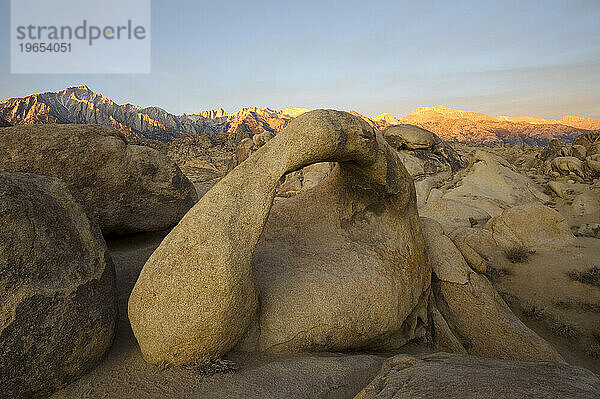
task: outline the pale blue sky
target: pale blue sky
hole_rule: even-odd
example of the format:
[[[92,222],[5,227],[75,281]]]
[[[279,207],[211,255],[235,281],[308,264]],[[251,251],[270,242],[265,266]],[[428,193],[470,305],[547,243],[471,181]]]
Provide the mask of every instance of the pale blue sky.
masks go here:
[[[9,0],[0,1],[0,98],[19,97],[38,92],[60,90],[68,86],[84,84],[119,103],[130,102],[143,106],[156,105],[176,114],[220,107],[231,112],[245,106],[254,106],[352,109],[367,115],[389,112],[397,116],[405,115],[418,106],[442,105],[496,115],[558,117],[568,114],[600,117],[600,0],[488,1],[433,0],[427,1],[264,1],[152,1],[152,73],[148,75],[11,75],[9,57]]]

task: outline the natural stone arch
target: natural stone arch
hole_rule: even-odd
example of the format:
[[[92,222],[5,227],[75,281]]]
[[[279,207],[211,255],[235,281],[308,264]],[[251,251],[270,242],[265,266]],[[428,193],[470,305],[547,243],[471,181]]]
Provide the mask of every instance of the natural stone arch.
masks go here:
[[[336,195],[327,205],[352,206],[339,212],[339,229],[348,229],[348,239],[362,242],[378,262],[377,271],[393,292],[381,306],[384,314],[393,319],[375,318],[381,325],[370,328],[350,330],[349,334],[363,334],[358,338],[344,334],[330,337],[333,342],[314,342],[319,349],[344,349],[342,340],[348,340],[347,348],[362,346],[380,346],[382,339],[394,341],[394,335],[409,315],[425,309],[424,297],[429,288],[430,269],[425,256],[417,212],[414,185],[397,154],[373,128],[363,120],[344,112],[329,110],[318,110],[303,114],[215,185],[188,213],[164,240],[143,268],[129,300],[129,319],[145,359],[151,363],[188,364],[217,357],[229,351],[248,329],[243,345],[253,349],[270,349],[286,333],[276,334],[265,342],[249,326],[257,310],[258,296],[252,269],[253,254],[270,212],[278,181],[286,173],[317,162],[331,161],[339,163],[335,171],[314,190],[323,184],[322,194]],[[283,351],[307,350],[315,340],[322,338],[308,335]],[[354,314],[350,323],[362,318],[369,324],[368,315]],[[399,341],[414,333],[414,325]],[[364,273],[371,273],[367,259]],[[348,330],[348,326],[340,324],[339,329]],[[369,294],[361,299],[356,300],[369,301]],[[378,227],[371,220],[384,223]],[[307,195],[315,195],[312,189]]]

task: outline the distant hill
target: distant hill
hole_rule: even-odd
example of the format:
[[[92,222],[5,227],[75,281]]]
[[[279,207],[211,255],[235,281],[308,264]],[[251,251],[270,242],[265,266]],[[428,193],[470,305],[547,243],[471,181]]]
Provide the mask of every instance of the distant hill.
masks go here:
[[[60,91],[35,94],[22,98],[10,98],[0,102],[0,116],[11,124],[66,123],[100,124],[113,126],[129,137],[153,139],[167,142],[179,137],[195,134],[204,134],[234,142],[266,130],[277,133],[293,119],[309,110],[302,108],[288,108],[281,110],[254,107],[246,108],[231,114],[222,109],[205,111],[194,114],[173,115],[158,107],[143,108],[130,104],[118,104],[85,86],[77,86]],[[385,112],[374,119],[349,111],[364,119],[372,125],[382,129],[388,126],[400,123],[414,124],[432,131],[444,139],[480,143],[506,142],[512,143],[544,144],[553,137],[569,142],[577,135],[593,129],[600,129],[600,120],[587,117],[566,116],[559,120],[550,120],[528,117],[513,118],[504,116],[494,117],[479,113],[451,109],[443,106],[418,108],[408,115],[398,118]]]
[[[503,116],[495,117],[479,113],[451,109],[443,106],[427,107],[418,108],[407,116],[399,118],[399,122],[416,125],[432,131],[445,140],[456,140],[466,142],[485,143],[502,142],[514,144],[526,143],[531,144],[545,144],[550,138],[557,138],[563,141],[570,142],[578,135],[588,130],[580,126],[570,126],[559,121],[528,117],[512,118]],[[593,121],[600,123],[600,120],[588,118]]]

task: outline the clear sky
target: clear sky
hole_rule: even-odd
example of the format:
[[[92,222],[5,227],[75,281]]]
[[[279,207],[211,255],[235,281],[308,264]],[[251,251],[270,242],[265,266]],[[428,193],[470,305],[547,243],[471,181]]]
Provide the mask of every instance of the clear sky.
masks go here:
[[[0,1],[0,98],[19,97],[43,91],[57,91],[69,86],[84,84],[119,103],[129,102],[142,106],[156,105],[176,114],[222,107],[231,113],[245,106],[328,108],[352,110],[372,116],[386,111],[401,117],[419,106],[441,105],[495,115],[558,117],[568,114],[600,117],[600,0],[505,0],[353,1],[308,0],[300,1],[152,1],[152,74],[141,75],[11,75],[9,57],[9,0]]]

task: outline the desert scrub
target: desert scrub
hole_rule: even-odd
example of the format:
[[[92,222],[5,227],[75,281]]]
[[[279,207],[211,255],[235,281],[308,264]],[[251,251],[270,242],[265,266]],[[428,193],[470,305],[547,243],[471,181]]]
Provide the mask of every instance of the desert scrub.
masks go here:
[[[181,366],[181,368],[191,371],[203,376],[210,376],[216,374],[220,374],[233,372],[237,370],[235,363],[231,361],[223,359],[215,359],[213,360],[201,360],[193,364]],[[165,361],[163,361],[156,366],[161,370],[165,370],[169,369],[174,366]]]
[[[523,246],[515,246],[505,251],[505,255],[508,260],[512,263],[525,263],[528,261],[530,253],[531,253],[528,249]]]
[[[574,270],[567,273],[568,277],[575,281],[594,286],[600,287],[600,267],[593,267],[583,272]]]
[[[492,284],[497,282],[503,277],[511,274],[510,270],[503,268],[496,268],[489,265],[488,265],[485,273],[484,274]]]
[[[534,305],[530,305],[528,306],[524,306],[523,309],[523,315],[529,319],[538,320],[542,319],[544,316],[544,309],[538,307]]]
[[[577,331],[574,325],[564,322],[555,322],[551,329],[554,334],[560,337],[571,339],[577,336]]]
[[[200,361],[194,364],[185,366],[183,367],[187,370],[190,370],[200,375],[205,376],[210,376],[216,374],[220,374],[229,373],[233,372],[237,370],[235,363],[231,361],[223,359],[216,359],[208,361]]]

